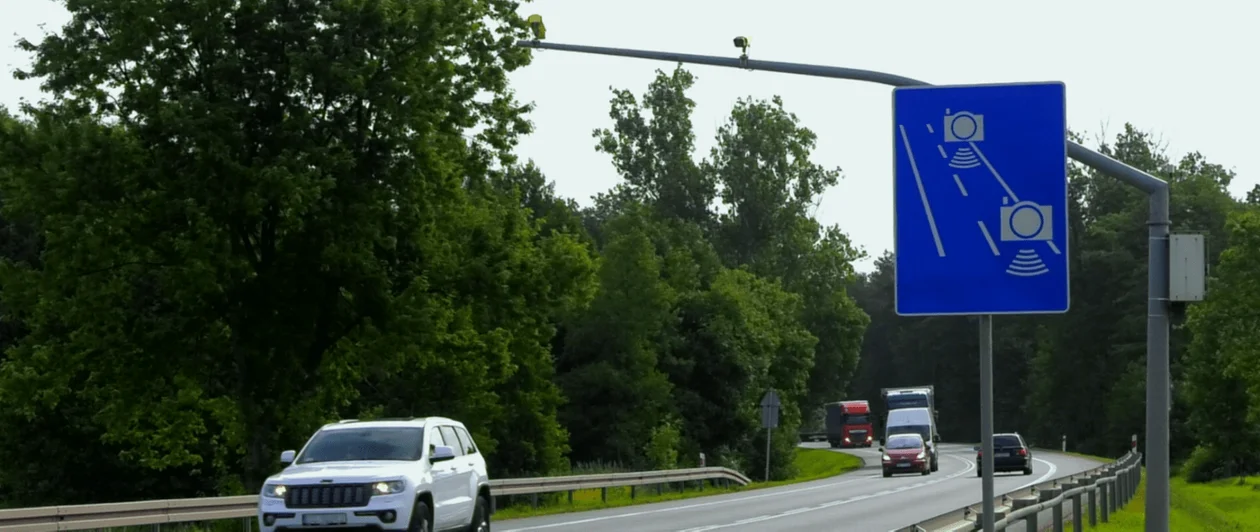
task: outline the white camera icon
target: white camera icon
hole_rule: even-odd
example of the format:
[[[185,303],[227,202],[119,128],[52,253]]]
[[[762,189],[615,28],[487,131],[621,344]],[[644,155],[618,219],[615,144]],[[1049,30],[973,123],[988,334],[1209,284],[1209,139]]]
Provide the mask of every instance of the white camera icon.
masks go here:
[[[947,108],[944,118],[944,130],[945,142],[979,142],[984,140],[984,116],[965,111],[961,111],[952,115]]]
[[[1053,211],[1052,206],[1039,204],[1029,201],[1021,201],[1013,205],[1000,207],[1001,226],[1000,241],[1053,241]]]

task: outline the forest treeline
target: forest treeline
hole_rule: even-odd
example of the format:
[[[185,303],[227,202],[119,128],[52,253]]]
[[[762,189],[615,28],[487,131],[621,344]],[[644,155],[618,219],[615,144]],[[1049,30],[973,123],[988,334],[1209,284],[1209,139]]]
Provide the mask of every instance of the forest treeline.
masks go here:
[[[128,0],[68,4],[73,20],[58,32],[20,45],[33,59],[16,77],[41,80],[47,100],[0,113],[0,463],[0,501],[13,506],[249,492],[278,467],[279,451],[296,447],[320,424],[340,418],[442,414],[468,423],[498,477],[564,473],[580,462],[612,462],[631,469],[691,465],[701,451],[714,463],[747,470],[765,458],[756,403],[766,388],[776,388],[786,404],[773,444],[773,477],[789,477],[796,429],[816,423],[819,404],[847,397],[877,398],[880,386],[935,383],[945,439],[971,442],[976,432],[975,326],[963,318],[903,319],[891,312],[891,261],[882,256],[873,273],[857,275],[852,264],[864,257],[839,227],[822,225],[813,214],[820,196],[837,185],[841,171],[811,162],[818,139],[779,99],[740,99],[717,132],[696,131],[691,122],[693,74],[681,68],[659,72],[643,92],[613,90],[607,129],[594,131],[593,148],[606,154],[623,180],[585,207],[557,194],[541,168],[514,155],[517,139],[529,132],[530,106],[514,99],[507,74],[528,64],[529,53],[510,44],[526,34],[514,1],[464,0],[449,3],[250,0],[246,2]],[[997,321],[998,423],[1044,441],[1065,432],[1080,450],[1114,454],[1143,423],[1145,199],[1114,181],[1076,169],[1072,181],[1073,310],[1062,316]],[[1206,475],[1231,474],[1258,465],[1238,451],[1256,440],[1260,376],[1248,322],[1260,302],[1250,262],[1260,251],[1256,198],[1234,199],[1225,190],[1234,174],[1194,153],[1173,163],[1151,138],[1129,127],[1103,150],[1173,182],[1174,228],[1208,232],[1213,265],[1212,299],[1178,316],[1174,339],[1177,456],[1194,456]],[[696,153],[699,134],[717,136],[709,154]]]

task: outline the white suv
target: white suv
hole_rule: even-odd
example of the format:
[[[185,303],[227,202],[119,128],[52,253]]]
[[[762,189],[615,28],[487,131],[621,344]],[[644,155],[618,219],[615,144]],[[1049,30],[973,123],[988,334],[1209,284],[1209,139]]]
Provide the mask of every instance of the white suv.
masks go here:
[[[325,426],[316,432],[298,454],[291,450],[282,452],[281,461],[290,465],[266,481],[261,492],[258,515],[261,532],[351,527],[418,532],[451,531],[488,532],[491,501],[486,463],[463,424],[446,418],[431,417],[414,419],[365,421],[347,420]]]

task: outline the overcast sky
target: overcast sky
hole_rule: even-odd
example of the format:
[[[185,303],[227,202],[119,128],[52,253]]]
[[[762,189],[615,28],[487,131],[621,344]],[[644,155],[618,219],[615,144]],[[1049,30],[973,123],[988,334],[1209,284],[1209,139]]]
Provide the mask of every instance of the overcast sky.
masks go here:
[[[743,34],[752,38],[751,58],[882,70],[940,84],[1059,80],[1067,84],[1069,126],[1093,138],[1101,134],[1111,137],[1128,121],[1159,136],[1175,158],[1190,150],[1239,173],[1231,191],[1239,197],[1260,181],[1260,157],[1245,155],[1260,139],[1253,128],[1260,120],[1260,105],[1253,96],[1260,72],[1255,65],[1260,37],[1254,28],[1260,8],[1245,1],[1069,0],[1036,3],[989,0],[911,0],[858,2],[850,0],[671,0],[540,0],[523,5],[520,12],[542,14],[548,28],[547,41],[735,56],[732,37]],[[698,102],[695,118],[700,153],[707,153],[716,130],[738,97],[782,95],[788,108],[820,136],[816,162],[843,168],[845,179],[825,196],[817,215],[824,223],[837,224],[874,257],[893,245],[891,88],[861,83],[696,66],[690,69],[699,77],[691,97]],[[562,194],[589,205],[591,195],[609,189],[619,179],[606,156],[593,151],[592,129],[608,126],[609,87],[628,88],[641,95],[657,69],[672,69],[672,64],[550,51],[538,53],[533,64],[512,76],[520,99],[535,102],[535,133],[523,141],[518,152],[540,165]],[[58,4],[45,0],[7,0],[0,36],[37,38],[41,23],[56,29],[69,18]],[[0,103],[12,107],[23,97],[38,98],[38,86],[6,77],[0,84]],[[28,58],[8,45],[0,50],[0,63],[8,70],[28,64]],[[868,259],[858,270],[870,270]]]

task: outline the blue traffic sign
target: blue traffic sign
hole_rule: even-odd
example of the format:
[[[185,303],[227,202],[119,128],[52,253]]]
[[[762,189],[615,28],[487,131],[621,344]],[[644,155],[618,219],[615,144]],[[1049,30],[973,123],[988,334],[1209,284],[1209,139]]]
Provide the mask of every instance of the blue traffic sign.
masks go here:
[[[1066,89],[1062,82],[911,87],[894,89],[895,199],[895,305],[898,315],[956,315],[1064,313],[1070,306],[1068,255]]]

